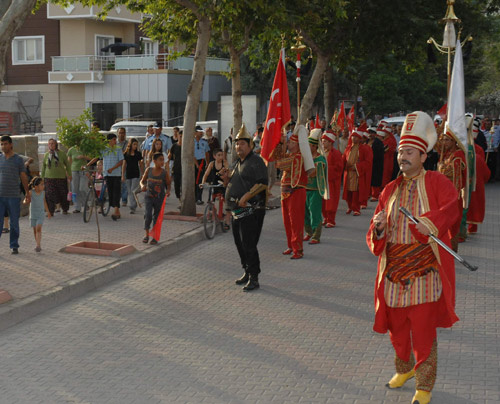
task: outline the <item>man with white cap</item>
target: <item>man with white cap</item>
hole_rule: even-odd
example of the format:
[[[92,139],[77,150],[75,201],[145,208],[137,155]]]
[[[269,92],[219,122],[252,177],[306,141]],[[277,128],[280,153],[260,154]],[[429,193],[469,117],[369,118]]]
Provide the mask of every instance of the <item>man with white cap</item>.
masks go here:
[[[322,205],[323,199],[328,197],[327,160],[319,151],[319,141],[322,134],[321,128],[316,128],[311,131],[308,137],[308,141],[311,151],[316,171],[315,173],[309,176],[306,188],[305,221],[304,229],[306,234],[303,241],[309,241],[309,244],[319,244],[322,230]]]
[[[476,142],[480,129],[480,120],[476,117],[472,123],[472,134],[474,139],[475,155],[475,189],[472,190],[469,203],[469,207],[466,215],[466,219],[469,234],[477,233],[478,225],[483,222],[485,214],[485,185],[489,180],[491,173],[489,168],[486,163],[484,149]]]
[[[360,216],[361,202],[363,195],[368,195],[364,187],[369,187],[369,182],[366,181],[367,178],[366,173],[371,167],[371,162],[366,148],[360,146],[364,137],[361,131],[354,130],[351,136],[350,142],[343,155],[344,169],[345,167],[344,178],[344,182],[343,199],[347,201],[348,207],[346,214],[353,212],[353,216]]]
[[[336,224],[336,216],[340,195],[341,182],[343,167],[342,155],[340,151],[334,148],[334,143],[336,140],[335,134],[331,130],[327,130],[323,134],[321,139],[327,162],[329,197],[329,198],[323,200],[323,204],[322,211],[324,219],[324,224],[326,228],[333,228]]]
[[[391,127],[383,120],[379,125],[377,129],[377,134],[383,137],[384,151],[384,166],[382,182],[382,187],[386,187],[384,186],[391,181],[393,173],[394,167],[394,155],[396,151],[397,147],[397,142],[392,131]]]
[[[451,327],[458,319],[454,311],[455,299],[455,269],[453,257],[436,244],[428,235],[433,234],[450,246],[449,226],[459,217],[456,201],[459,196],[454,186],[443,174],[432,171],[426,171],[423,167],[428,151],[432,150],[437,138],[432,119],[425,113],[419,111],[408,115],[405,120],[398,150],[398,163],[403,175],[388,184],[380,195],[379,202],[367,234],[367,244],[374,255],[379,256],[377,276],[375,286],[375,314],[374,331],[381,333],[389,331],[395,354],[396,373],[386,386],[391,389],[402,387],[408,379],[416,375],[416,391],[411,404],[426,404],[430,402],[432,389],[435,382],[437,366],[437,327]],[[413,224],[398,210],[403,206],[419,220],[418,224]]]

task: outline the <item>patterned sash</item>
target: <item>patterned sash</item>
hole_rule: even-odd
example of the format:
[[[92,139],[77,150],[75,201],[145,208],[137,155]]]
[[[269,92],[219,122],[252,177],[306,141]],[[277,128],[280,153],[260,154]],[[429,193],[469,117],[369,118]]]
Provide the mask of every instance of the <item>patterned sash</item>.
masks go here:
[[[424,276],[432,271],[437,271],[438,263],[430,245],[418,243],[406,244],[393,244],[389,243],[387,249],[387,258],[386,277],[393,283],[399,283],[403,286],[407,286],[416,278]]]

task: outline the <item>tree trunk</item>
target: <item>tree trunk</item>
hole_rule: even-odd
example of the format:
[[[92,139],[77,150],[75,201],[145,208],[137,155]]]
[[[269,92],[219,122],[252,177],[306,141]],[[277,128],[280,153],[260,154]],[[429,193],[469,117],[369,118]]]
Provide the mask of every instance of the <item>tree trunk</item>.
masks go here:
[[[36,0],[9,0],[11,1],[2,0],[0,3],[0,79],[0,92],[5,75],[7,62],[6,62],[7,54],[12,41],[18,29],[23,25],[25,20],[36,5]]]
[[[205,67],[211,31],[210,20],[206,17],[201,17],[198,23],[198,35],[191,81],[187,91],[187,98],[184,116],[183,142],[181,155],[182,167],[182,178],[181,215],[196,216],[194,164],[194,136],[196,123],[198,115],[199,104],[205,75]]]
[[[328,65],[329,57],[321,53],[318,53],[316,65],[310,81],[306,92],[302,100],[300,112],[300,120],[296,123],[304,125],[307,121],[308,117],[312,116],[312,107],[320,85],[322,81],[324,73]]]
[[[327,122],[328,126],[335,112],[334,91],[333,71],[332,66],[327,66],[324,76],[324,100],[325,114],[325,118]]]
[[[232,91],[233,113],[233,140],[232,145],[233,149],[232,156],[232,162],[229,162],[230,164],[238,159],[235,150],[235,145],[234,138],[240,129],[242,125],[242,117],[243,113],[242,106],[241,73],[240,62],[240,54],[233,48],[232,50],[230,47],[230,56],[233,69],[231,78],[232,82]]]

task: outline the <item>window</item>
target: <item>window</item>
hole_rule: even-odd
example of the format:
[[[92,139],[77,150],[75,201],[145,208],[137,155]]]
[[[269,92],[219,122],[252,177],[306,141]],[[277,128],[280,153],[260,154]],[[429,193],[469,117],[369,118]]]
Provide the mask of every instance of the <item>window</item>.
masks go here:
[[[142,54],[147,55],[154,55],[158,54],[158,43],[157,41],[153,41],[149,38],[141,37],[140,39],[142,43]]]
[[[101,49],[111,44],[115,43],[115,38],[112,36],[96,35],[95,37],[96,45],[95,54],[98,56],[107,56],[111,55],[111,51],[105,52],[101,51]]]
[[[45,64],[44,36],[26,36],[24,37],[15,37],[12,42],[12,61],[13,65],[32,64]]]

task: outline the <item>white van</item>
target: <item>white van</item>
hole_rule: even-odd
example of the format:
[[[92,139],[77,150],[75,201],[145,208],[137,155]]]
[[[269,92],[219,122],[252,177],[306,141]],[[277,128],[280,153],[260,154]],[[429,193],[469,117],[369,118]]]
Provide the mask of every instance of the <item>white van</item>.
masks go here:
[[[392,125],[397,124],[395,125],[400,125],[402,126],[405,120],[406,116],[406,115],[404,116],[384,118],[379,121],[383,121],[387,123],[392,126]]]

